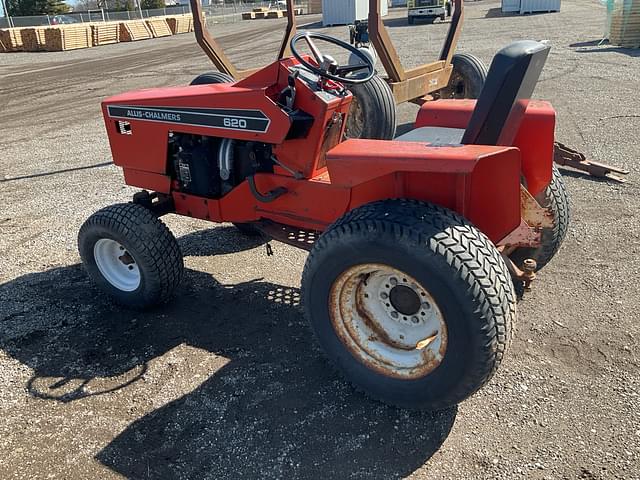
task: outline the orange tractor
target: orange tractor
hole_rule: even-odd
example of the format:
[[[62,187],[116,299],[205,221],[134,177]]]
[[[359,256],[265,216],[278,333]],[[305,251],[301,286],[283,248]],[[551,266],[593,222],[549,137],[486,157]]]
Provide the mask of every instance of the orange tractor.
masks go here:
[[[170,213],[236,225],[245,233],[258,233],[310,251],[301,282],[305,312],[323,349],[351,383],[380,401],[409,408],[440,409],[460,402],[482,387],[497,369],[507,349],[516,315],[515,284],[528,284],[558,251],[568,227],[568,200],[559,175],[553,164],[555,113],[550,103],[530,100],[550,47],[534,41],[515,42],[496,54],[478,100],[451,98],[427,102],[419,110],[413,130],[397,138],[349,138],[345,136],[357,87],[379,81],[370,55],[343,41],[317,33],[295,33],[289,28],[277,62],[242,75],[218,72],[201,76],[189,86],[153,89],[126,93],[105,99],[102,108],[114,162],[123,169],[126,184],[141,188],[130,203],[109,206],[93,214],[79,231],[79,251],[90,279],[119,303],[132,308],[150,308],[169,300],[180,284],[184,267],[179,245],[160,217]],[[424,69],[383,85],[397,97],[410,97],[409,90],[425,83],[411,78],[447,78],[452,73],[450,51],[434,70]],[[342,65],[325,52],[326,43],[356,59]],[[208,37],[196,20],[198,40]],[[222,55],[214,46],[211,56]]]

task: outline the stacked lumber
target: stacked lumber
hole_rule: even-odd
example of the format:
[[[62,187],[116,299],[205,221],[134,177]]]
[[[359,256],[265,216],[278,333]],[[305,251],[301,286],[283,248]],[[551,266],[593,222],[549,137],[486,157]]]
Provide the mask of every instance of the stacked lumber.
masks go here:
[[[28,52],[41,51],[45,50],[46,44],[45,31],[50,27],[28,27],[22,29],[21,36],[22,34],[23,49]]]
[[[627,0],[626,2],[616,1],[611,14],[611,22],[609,30],[609,40],[611,44],[629,48],[640,48],[640,0]]]
[[[146,22],[154,38],[167,36],[171,36],[172,32],[165,18],[161,17],[156,18],[149,18]]]
[[[192,15],[177,15],[175,16],[168,16],[166,19],[168,25],[173,35],[174,34],[188,33],[191,30],[192,26]]]
[[[120,27],[118,22],[108,22],[106,23],[96,23],[91,25],[92,37],[92,45],[97,46],[109,44],[118,43],[120,38]]]
[[[66,25],[62,25],[45,29],[45,50],[50,51],[62,51],[83,48],[87,48],[92,46],[92,41],[91,26],[87,24],[70,24]]]
[[[22,28],[11,28],[7,29],[0,29],[0,47],[3,51],[10,52],[19,51],[23,50]]]
[[[281,10],[273,10],[267,12],[267,18],[282,18],[283,16],[283,11]]]
[[[120,41],[124,42],[142,40],[152,38],[152,34],[148,27],[146,22],[142,20],[132,20],[120,22]]]

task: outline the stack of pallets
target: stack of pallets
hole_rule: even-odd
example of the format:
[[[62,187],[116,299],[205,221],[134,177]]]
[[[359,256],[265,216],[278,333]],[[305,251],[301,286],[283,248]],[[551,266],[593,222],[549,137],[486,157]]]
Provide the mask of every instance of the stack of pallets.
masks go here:
[[[288,16],[288,10],[270,10],[267,8],[255,8],[252,12],[248,12],[242,13],[242,20],[250,20],[266,18],[280,18]],[[293,12],[297,15],[301,15],[304,9],[300,8],[296,8]]]
[[[133,20],[129,21],[120,22],[120,41],[124,42],[142,40],[152,38],[152,34],[148,27],[146,22],[142,20]]]
[[[149,28],[154,38],[167,36],[171,36],[172,32],[165,18],[151,18],[146,21]]]
[[[246,12],[242,14],[242,18],[245,20],[258,19],[262,18],[266,18],[269,10],[270,9],[265,7],[261,7],[259,8],[255,8],[250,12]]]
[[[50,51],[61,51],[92,47],[92,39],[91,26],[88,24],[71,24],[47,28],[45,31],[45,50]]]
[[[628,0],[624,1],[616,0],[613,6],[613,10],[611,13],[611,21],[609,31],[609,40],[611,44],[629,48],[640,48],[640,0]]]
[[[36,51],[40,51],[45,50],[46,44],[45,32],[50,27],[29,27],[27,28],[23,28],[21,33],[24,51],[31,52]]]
[[[9,29],[0,29],[0,47],[3,51],[10,52],[19,51],[23,50],[22,29],[20,28],[11,28]]]
[[[187,33],[192,31],[192,17],[189,13],[185,15],[167,16],[166,20],[172,33],[175,34]]]
[[[92,45],[97,46],[109,44],[118,43],[120,38],[120,27],[118,22],[108,22],[106,23],[96,23],[91,25],[92,37]]]

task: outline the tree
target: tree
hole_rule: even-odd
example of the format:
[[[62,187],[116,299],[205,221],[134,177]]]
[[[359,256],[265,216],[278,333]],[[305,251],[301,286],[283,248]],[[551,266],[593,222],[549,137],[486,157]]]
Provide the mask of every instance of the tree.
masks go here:
[[[62,0],[7,0],[7,8],[9,16],[18,16],[41,15],[47,14],[54,15],[68,12],[70,10],[68,5]]]
[[[54,15],[65,13],[69,12],[70,8],[63,0],[40,0],[35,3],[41,5],[40,8],[43,14]]]
[[[165,0],[140,0],[142,9],[161,9],[165,8]]]

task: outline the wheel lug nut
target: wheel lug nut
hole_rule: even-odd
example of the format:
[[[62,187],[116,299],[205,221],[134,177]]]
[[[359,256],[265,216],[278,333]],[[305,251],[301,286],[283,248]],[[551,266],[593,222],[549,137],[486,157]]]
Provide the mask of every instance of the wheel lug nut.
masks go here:
[[[419,323],[419,321],[418,317],[414,316],[412,316],[411,319],[412,323],[417,324]]]
[[[392,277],[390,280],[391,285],[395,286],[396,284],[397,286],[398,280],[394,277]]]
[[[423,304],[422,302],[422,307],[427,310],[428,310],[432,307],[431,306],[428,302],[424,302]]]
[[[393,317],[391,318],[397,319],[399,315],[398,316],[398,312],[394,311],[393,311],[389,314]]]
[[[388,294],[385,292],[381,292],[380,297],[385,300],[388,298]]]

